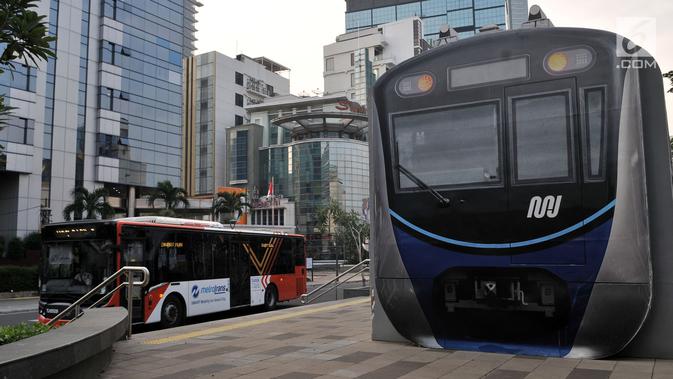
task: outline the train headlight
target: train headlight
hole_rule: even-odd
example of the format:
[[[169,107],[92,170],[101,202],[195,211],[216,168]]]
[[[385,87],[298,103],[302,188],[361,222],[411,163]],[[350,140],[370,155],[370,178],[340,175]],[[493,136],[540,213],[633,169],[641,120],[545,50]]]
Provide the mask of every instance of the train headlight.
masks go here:
[[[405,77],[398,81],[396,88],[398,93],[401,97],[416,96],[426,94],[432,91],[435,85],[435,80],[432,74],[426,73],[419,74],[416,74]]]
[[[551,71],[556,72],[560,72],[565,70],[568,64],[568,58],[566,54],[562,52],[557,52],[550,55],[547,60],[547,66]]]
[[[568,49],[558,50],[548,53],[544,60],[544,67],[546,72],[552,75],[561,75],[588,70],[593,64],[595,60],[595,54],[593,50],[587,47],[577,47]]]

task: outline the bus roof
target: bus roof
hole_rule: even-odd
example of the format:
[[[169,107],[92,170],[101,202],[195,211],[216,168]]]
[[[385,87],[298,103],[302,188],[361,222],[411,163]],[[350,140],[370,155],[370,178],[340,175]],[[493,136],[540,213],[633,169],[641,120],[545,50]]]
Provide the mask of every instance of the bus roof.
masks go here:
[[[223,232],[252,234],[263,235],[281,235],[291,237],[299,237],[304,238],[305,235],[285,233],[284,232],[256,230],[236,227],[228,226],[218,222],[200,220],[155,216],[145,216],[141,217],[131,217],[107,220],[80,220],[57,223],[47,225],[44,227],[61,227],[67,225],[104,224],[123,224],[143,226],[170,227],[194,229]]]

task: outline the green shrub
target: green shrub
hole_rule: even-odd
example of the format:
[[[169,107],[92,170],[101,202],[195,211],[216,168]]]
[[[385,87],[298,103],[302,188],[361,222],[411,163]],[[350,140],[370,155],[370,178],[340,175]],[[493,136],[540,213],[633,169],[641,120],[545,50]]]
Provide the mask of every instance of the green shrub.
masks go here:
[[[31,324],[21,323],[22,324],[11,326],[0,326],[0,345],[6,344],[37,335],[45,332],[49,330],[47,326],[39,323],[35,323]]]
[[[20,237],[15,237],[10,240],[8,244],[8,258],[13,259],[21,259],[25,257],[25,247],[23,242]]]
[[[0,292],[21,291],[36,291],[38,286],[38,267],[33,267],[2,266],[0,269],[0,288]]]
[[[41,250],[42,244],[41,238],[41,234],[38,232],[34,232],[29,234],[24,238],[23,242],[26,250]]]

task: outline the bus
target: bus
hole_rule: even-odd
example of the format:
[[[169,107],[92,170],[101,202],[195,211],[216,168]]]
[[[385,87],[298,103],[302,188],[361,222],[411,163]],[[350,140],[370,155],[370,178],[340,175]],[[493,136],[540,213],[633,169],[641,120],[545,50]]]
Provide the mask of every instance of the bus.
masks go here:
[[[164,327],[178,326],[188,317],[224,311],[238,307],[262,306],[271,311],[280,302],[296,299],[306,292],[306,271],[305,242],[303,236],[236,229],[215,222],[159,217],[136,217],[111,220],[87,220],[45,225],[42,230],[43,247],[39,280],[39,321],[45,323],[95,286],[124,266],[144,266],[150,271],[150,283],[143,289],[135,287],[132,301],[134,323],[159,323]],[[125,291],[119,291],[111,296],[106,306],[123,306],[127,304]],[[90,305],[116,286],[112,285],[90,300]]]
[[[671,184],[671,160],[662,76],[653,57],[624,38],[608,31],[551,27],[483,33],[427,51],[390,69],[374,85],[370,111],[370,175],[374,301],[374,339],[404,338],[426,347],[580,358],[601,358],[622,352],[632,356],[673,357],[673,276],[670,269],[673,265],[673,200]]]

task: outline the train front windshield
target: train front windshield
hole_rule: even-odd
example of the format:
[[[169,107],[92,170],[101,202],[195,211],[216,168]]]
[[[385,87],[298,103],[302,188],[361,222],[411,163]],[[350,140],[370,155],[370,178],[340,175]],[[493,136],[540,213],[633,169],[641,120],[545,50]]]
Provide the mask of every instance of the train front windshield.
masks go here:
[[[43,251],[41,287],[41,294],[76,295],[82,295],[86,293],[114,272],[113,243],[109,240],[81,240],[77,241],[46,242]]]

